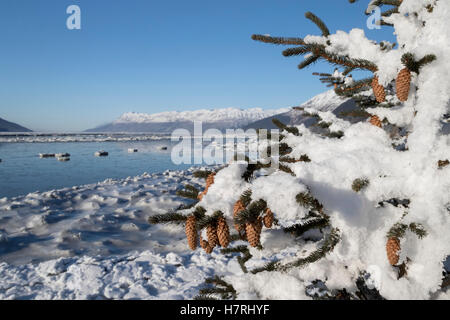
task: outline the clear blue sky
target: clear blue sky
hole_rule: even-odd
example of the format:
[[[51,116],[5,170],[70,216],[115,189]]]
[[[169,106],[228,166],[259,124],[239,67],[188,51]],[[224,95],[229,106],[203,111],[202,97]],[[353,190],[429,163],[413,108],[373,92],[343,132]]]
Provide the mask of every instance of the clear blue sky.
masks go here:
[[[327,64],[318,64],[301,72],[296,67],[302,58],[286,58],[281,55],[282,47],[255,42],[249,37],[254,33],[288,36],[301,36],[320,33],[314,24],[304,18],[305,11],[312,11],[325,21],[332,32],[338,29],[348,31],[355,27],[365,29],[368,36],[375,40],[393,40],[391,28],[385,27],[381,30],[368,30],[363,12],[368,2],[364,0],[352,5],[346,0],[190,0],[1,0],[0,5],[0,117],[40,131],[79,131],[112,121],[125,112],[131,111],[151,113],[174,110],[192,110],[200,108],[249,107],[276,108],[295,106],[326,89],[311,73],[315,71],[331,71]],[[82,30],[68,30],[66,26],[66,8],[73,3],[79,5],[82,11]]]

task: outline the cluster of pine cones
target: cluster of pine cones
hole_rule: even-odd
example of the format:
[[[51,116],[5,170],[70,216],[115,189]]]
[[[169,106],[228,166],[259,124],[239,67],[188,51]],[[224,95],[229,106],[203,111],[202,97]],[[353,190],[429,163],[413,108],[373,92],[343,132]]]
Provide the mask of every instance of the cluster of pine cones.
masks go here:
[[[216,225],[209,225],[207,228],[207,236],[208,240],[200,239],[200,245],[209,255],[213,250],[215,246],[219,245],[225,248],[229,246],[230,240],[230,233],[228,225],[223,217],[218,217]],[[196,226],[196,219],[193,215],[188,217],[185,228],[189,247],[193,250],[197,249],[198,239],[198,232]]]
[[[257,220],[251,223],[239,224],[235,224],[235,228],[240,234],[242,239],[246,239],[252,247],[258,247],[260,244],[260,238],[263,225],[267,228],[271,228],[273,224],[274,218],[273,212],[267,207],[264,217],[258,217]],[[233,214],[235,218],[241,211],[245,209],[245,207],[242,201],[238,200],[234,206]]]
[[[410,87],[411,81],[411,71],[407,68],[403,68],[399,73],[396,79],[396,93],[399,100],[403,102],[407,101],[409,94]],[[385,90],[383,86],[379,84],[379,80],[377,76],[375,76],[372,81],[372,87],[376,100],[380,103],[384,102],[386,98],[386,94]]]
[[[205,250],[206,253],[210,254],[216,246],[227,248],[230,242],[230,232],[229,227],[224,217],[219,217],[215,224],[210,224],[206,229],[207,241],[201,238],[199,239],[195,216],[193,214],[187,218],[185,228],[186,235],[189,247],[194,251],[197,247],[199,242],[201,247]],[[271,228],[274,221],[274,216],[271,210],[267,208],[264,217],[260,217],[254,222],[241,225],[239,224],[235,224],[235,228],[241,236],[241,238],[247,240],[252,247],[258,247],[260,244],[260,238],[263,225],[267,228]],[[207,177],[205,190],[197,196],[200,201],[207,193],[209,188],[214,182],[215,173],[212,173]],[[238,200],[234,207],[234,217],[236,217],[245,207],[242,201]]]

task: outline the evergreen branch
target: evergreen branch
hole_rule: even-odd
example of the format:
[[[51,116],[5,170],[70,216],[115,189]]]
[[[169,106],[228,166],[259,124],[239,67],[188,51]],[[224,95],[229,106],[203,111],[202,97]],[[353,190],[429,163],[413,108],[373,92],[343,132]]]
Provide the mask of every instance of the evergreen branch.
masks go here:
[[[151,224],[157,224],[172,223],[176,223],[180,224],[184,223],[187,219],[187,217],[181,214],[179,214],[174,212],[170,212],[165,214],[160,214],[154,215],[148,218],[148,222]]]
[[[197,230],[201,230],[211,225],[216,227],[217,223],[218,218],[223,216],[223,213],[220,211],[215,211],[212,216],[203,215],[198,219],[196,219],[196,224]]]
[[[249,190],[244,191],[242,195],[240,197],[241,202],[243,203],[244,207],[247,207],[250,203],[252,199],[251,198],[252,193],[251,189],[247,189]]]
[[[306,18],[310,20],[317,25],[322,32],[322,34],[325,38],[326,37],[330,35],[330,31],[329,30],[323,21],[311,12],[306,12],[305,15]]]
[[[401,60],[402,62],[409,70],[419,74],[420,68],[427,64],[428,64],[436,60],[436,56],[432,54],[427,55],[425,56],[421,59],[417,61],[412,53],[406,53],[402,56]]]
[[[320,121],[322,122],[319,122],[315,125],[321,128],[326,129],[328,128],[333,124],[330,122]]]
[[[296,201],[302,206],[308,209],[317,211],[318,212],[322,212],[323,210],[323,205],[315,198],[309,193],[300,193],[296,195]]]
[[[307,47],[303,47],[303,46],[301,47],[289,48],[285,50],[282,52],[283,56],[287,57],[292,56],[301,55],[305,54],[309,51]]]
[[[280,157],[279,161],[282,162],[290,163],[307,162],[311,162],[310,158],[305,154],[304,154],[299,158],[301,159],[297,159],[290,157],[286,156],[282,157]]]
[[[316,62],[317,62],[320,57],[315,55],[308,57],[303,61],[303,62],[298,65],[298,69],[302,69],[305,68],[310,65]]]
[[[375,64],[367,60],[363,59],[352,59],[345,56],[340,56],[334,53],[330,53],[326,52],[324,48],[316,49],[315,54],[320,56],[332,64],[339,65],[356,69],[366,69],[373,72],[377,72],[378,68]]]
[[[387,237],[390,238],[394,237],[400,239],[404,237],[408,229],[412,232],[414,233],[421,239],[427,235],[427,232],[422,224],[416,223],[412,223],[408,225],[401,223],[397,223],[387,232]]]
[[[409,229],[418,236],[419,240],[420,239],[424,238],[428,234],[423,225],[418,223],[412,223],[409,225]]]
[[[303,267],[307,265],[315,262],[323,258],[334,249],[341,239],[338,228],[333,228],[330,233],[324,240],[321,247],[316,250],[306,257],[298,259],[294,261],[283,265],[278,261],[273,261],[260,268],[257,268],[251,271],[254,274],[266,271],[280,271],[285,272],[292,268],[297,267]]]
[[[371,86],[372,78],[367,78],[365,79],[359,80],[355,82],[350,86],[338,86],[335,90],[336,94],[342,96],[350,96],[350,97],[358,93],[366,90],[371,88]]]
[[[213,173],[212,171],[204,170],[198,170],[193,173],[193,176],[196,178],[207,179],[209,175]]]
[[[335,138],[339,139],[343,137],[344,135],[343,131],[342,131],[338,130],[340,131],[326,133],[325,136],[331,138]]]
[[[273,124],[277,126],[280,130],[284,130],[290,133],[296,135],[294,136],[299,136],[300,134],[298,128],[294,127],[289,127],[284,124],[279,120],[275,118],[273,119],[272,120]]]
[[[380,294],[378,290],[375,288],[370,288],[368,287],[364,278],[362,274],[361,276],[359,276],[356,282],[356,285],[359,291],[355,293],[359,298],[361,300],[385,300]]]
[[[279,155],[282,156],[283,156],[292,152],[293,151],[291,147],[286,143],[280,143],[279,146]]]
[[[200,294],[195,297],[194,296],[194,300],[207,301],[215,301],[220,300],[216,298],[209,295],[206,295]]]
[[[289,233],[297,237],[301,236],[302,235],[306,232],[313,229],[319,229],[324,228],[329,226],[329,217],[324,217],[322,218],[317,218],[311,219],[302,224],[297,224],[290,227],[286,228],[283,229],[285,233]]]
[[[199,290],[200,295],[198,296],[205,297],[211,297],[212,294],[218,294],[220,295],[222,300],[233,299],[234,301],[237,297],[237,293],[233,286],[229,284],[219,277],[215,276],[214,278],[209,278],[205,280],[205,284],[213,285],[215,287],[209,288],[204,288]]]
[[[223,254],[237,253],[241,253],[243,254],[242,258],[241,256],[236,257],[240,266],[244,273],[248,273],[248,269],[245,265],[245,263],[253,257],[250,253],[249,248],[245,245],[241,245],[233,248],[226,248],[221,250],[222,255]]]
[[[312,74],[316,76],[331,77],[332,75],[333,74],[325,73],[321,73],[313,72]]]
[[[206,213],[206,209],[200,206],[199,206],[197,207],[196,207],[192,214],[193,214],[196,219],[196,221],[198,221],[204,218]]]
[[[262,267],[256,268],[251,271],[252,274],[255,274],[266,271],[271,272],[276,271],[279,264],[279,260],[275,260],[273,261],[268,263]]]
[[[260,200],[251,202],[247,207],[247,208],[239,212],[235,218],[234,219],[235,223],[238,224],[252,223],[255,222],[262,212],[264,212],[267,208],[267,202],[261,199]]]
[[[419,66],[419,68],[423,67],[423,66],[432,62],[436,60],[437,58],[434,54],[430,54],[425,56],[417,62]]]
[[[272,135],[270,130],[264,129],[257,129],[256,131],[259,138],[259,139],[263,139],[272,140]],[[278,137],[278,142],[279,142],[285,138],[285,136],[281,134],[279,134]],[[266,130],[267,135],[265,136],[260,136],[261,130]]]
[[[386,17],[388,17],[392,15],[392,14],[396,14],[400,12],[399,11],[398,7],[394,7],[396,8],[392,8],[382,13],[381,16]]]
[[[270,167],[270,163],[266,164],[263,164],[259,162],[255,163],[257,164],[249,163],[248,163],[246,171],[242,174],[242,178],[247,182],[248,182],[252,179],[254,172],[263,168],[267,168]]]
[[[365,178],[357,178],[359,179],[355,179],[352,184],[352,190],[356,192],[358,192],[365,188],[369,185],[369,180]]]
[[[342,117],[360,117],[366,119],[371,116],[368,112],[362,109],[357,109],[355,110],[347,111],[343,111],[338,114]],[[357,104],[358,102],[356,100],[361,98],[363,97],[356,97],[356,99],[354,99]],[[374,104],[369,104],[372,105]]]
[[[381,3],[385,5],[389,5],[398,7],[399,6],[400,6],[403,0],[381,0]]]
[[[186,185],[185,186],[185,190],[178,190],[176,193],[176,195],[187,198],[198,200],[198,198],[199,190],[193,186],[188,184]]]
[[[282,164],[279,164],[279,170],[280,170],[291,175],[295,177],[295,174],[294,173],[289,167]]]
[[[222,296],[228,294],[229,292],[227,289],[223,288],[204,288],[199,290],[200,295],[206,295],[219,294]]]
[[[265,35],[258,35],[254,34],[251,38],[256,41],[259,41],[265,43],[269,43],[279,45],[304,45],[305,43],[302,38],[297,38],[273,37]]]
[[[286,271],[292,268],[297,267],[303,267],[307,265],[315,262],[323,258],[334,249],[339,242],[341,238],[340,239],[339,229],[333,228],[330,233],[325,239],[321,247],[306,257],[305,258],[301,258],[295,261],[277,267],[276,269],[282,271]]]

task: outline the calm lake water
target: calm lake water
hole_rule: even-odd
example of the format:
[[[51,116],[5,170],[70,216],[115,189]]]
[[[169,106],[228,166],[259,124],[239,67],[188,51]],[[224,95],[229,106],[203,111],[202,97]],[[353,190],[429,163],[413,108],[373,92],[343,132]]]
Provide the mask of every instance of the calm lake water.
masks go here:
[[[109,178],[125,178],[129,176],[135,176],[144,173],[162,172],[166,170],[185,170],[192,165],[174,165],[171,160],[171,147],[177,143],[167,140],[156,140],[158,141],[128,142],[72,142],[60,143],[56,142],[46,143],[0,143],[0,189],[0,198],[23,195],[36,191],[46,191],[60,188],[99,182]],[[71,157],[69,162],[61,162],[54,158],[39,159],[39,153],[69,153]],[[110,152],[108,157],[95,157],[94,153],[100,150]],[[128,153],[129,148],[139,149],[137,153]],[[167,147],[167,150],[161,150],[161,147]]]

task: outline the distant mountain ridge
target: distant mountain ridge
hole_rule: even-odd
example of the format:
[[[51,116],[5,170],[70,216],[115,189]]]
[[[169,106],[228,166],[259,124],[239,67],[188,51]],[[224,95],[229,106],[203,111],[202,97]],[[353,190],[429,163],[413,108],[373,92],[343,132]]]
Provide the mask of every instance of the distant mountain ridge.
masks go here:
[[[193,125],[194,121],[202,121],[203,130],[214,128],[220,130],[241,128],[253,122],[281,113],[287,112],[289,108],[278,109],[274,110],[264,110],[260,108],[245,109],[229,108],[223,109],[215,109],[209,110],[205,109],[193,111],[188,111],[178,112],[176,111],[153,114],[137,113],[125,113],[120,118],[113,122],[93,129],[87,130],[87,132],[140,132],[163,133],[170,133],[179,128],[186,129],[193,133]]]
[[[7,121],[1,118],[0,119],[0,132],[31,132],[33,131],[29,129],[12,122]]]
[[[202,131],[212,128],[221,130],[241,128],[245,129],[252,128],[256,129],[260,128],[275,129],[271,119],[276,118],[285,123],[291,125],[297,125],[303,123],[307,125],[313,120],[303,116],[302,109],[309,108],[313,108],[320,111],[330,111],[334,112],[339,108],[339,112],[354,109],[356,106],[353,100],[337,96],[333,90],[329,90],[314,97],[298,107],[269,110],[264,110],[259,108],[245,109],[230,108],[222,109],[188,111],[178,112],[174,111],[154,114],[136,113],[132,112],[124,114],[114,122],[86,131],[90,132],[140,132],[166,134],[170,134],[176,129],[186,129],[192,133],[194,128],[193,121],[202,121]]]

